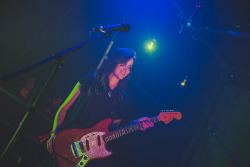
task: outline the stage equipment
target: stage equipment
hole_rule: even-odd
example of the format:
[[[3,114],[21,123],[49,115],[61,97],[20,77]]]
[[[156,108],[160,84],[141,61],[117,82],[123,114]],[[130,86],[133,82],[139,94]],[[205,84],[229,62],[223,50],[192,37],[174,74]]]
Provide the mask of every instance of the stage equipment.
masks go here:
[[[215,137],[218,142],[223,148],[233,161],[236,163],[237,167],[240,167],[239,163],[237,161],[232,155],[220,139],[216,134],[216,132],[218,128],[217,129],[217,124],[214,122],[212,122],[210,131],[211,135]]]
[[[106,33],[106,32],[110,30],[113,31],[127,32],[131,29],[130,25],[126,24],[118,24],[116,25],[111,25],[101,26],[98,28],[93,28],[93,31],[98,31]]]

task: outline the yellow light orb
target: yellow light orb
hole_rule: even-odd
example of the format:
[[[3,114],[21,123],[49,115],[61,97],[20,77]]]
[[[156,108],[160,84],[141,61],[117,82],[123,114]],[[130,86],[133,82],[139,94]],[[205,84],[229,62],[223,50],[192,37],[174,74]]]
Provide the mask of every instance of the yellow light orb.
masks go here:
[[[152,50],[154,46],[154,42],[150,42],[150,44],[148,44],[148,49],[151,50]]]

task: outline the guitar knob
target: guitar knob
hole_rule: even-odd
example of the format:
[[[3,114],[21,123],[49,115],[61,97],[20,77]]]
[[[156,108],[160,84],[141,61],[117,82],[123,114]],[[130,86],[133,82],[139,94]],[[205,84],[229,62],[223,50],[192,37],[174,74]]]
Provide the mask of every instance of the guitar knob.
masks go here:
[[[82,162],[80,162],[80,165],[83,166],[85,164]]]
[[[84,159],[85,160],[87,160],[87,156],[85,154]]]

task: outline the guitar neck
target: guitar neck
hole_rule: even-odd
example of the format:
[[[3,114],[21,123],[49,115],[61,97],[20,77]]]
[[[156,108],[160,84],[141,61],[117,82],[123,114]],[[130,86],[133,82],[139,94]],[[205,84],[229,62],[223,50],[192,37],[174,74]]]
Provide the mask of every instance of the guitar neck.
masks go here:
[[[125,127],[122,128],[106,134],[102,136],[104,137],[103,138],[105,142],[109,142],[110,141],[126,135],[130,133],[134,132],[141,129],[142,127],[143,122],[137,122],[139,123],[135,123],[129,126]],[[156,123],[160,121],[158,116],[155,117],[151,118],[150,117],[150,121],[154,123]]]

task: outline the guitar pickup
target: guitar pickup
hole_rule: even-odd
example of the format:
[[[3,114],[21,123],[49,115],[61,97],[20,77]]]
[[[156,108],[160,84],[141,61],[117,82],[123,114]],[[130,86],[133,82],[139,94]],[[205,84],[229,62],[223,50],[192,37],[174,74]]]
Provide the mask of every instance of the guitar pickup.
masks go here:
[[[85,152],[83,143],[82,142],[81,140],[79,143],[80,148],[83,154],[84,151]]]
[[[75,141],[77,142],[73,142],[71,145],[71,150],[74,156],[77,158],[83,155],[84,151],[84,146],[82,142],[83,141]]]

